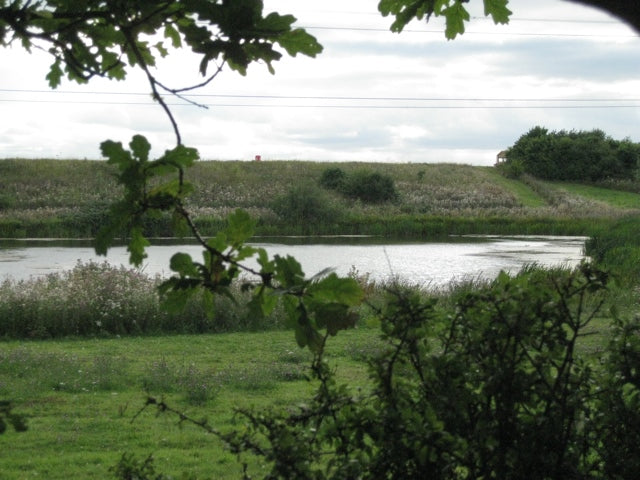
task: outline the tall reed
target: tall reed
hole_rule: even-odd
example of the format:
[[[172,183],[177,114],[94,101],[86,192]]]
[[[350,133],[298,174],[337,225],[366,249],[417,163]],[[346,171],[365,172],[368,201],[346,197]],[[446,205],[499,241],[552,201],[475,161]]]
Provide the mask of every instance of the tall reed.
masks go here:
[[[216,302],[214,319],[208,316],[203,303],[196,298],[189,302],[182,312],[170,314],[161,307],[157,289],[160,278],[150,277],[139,271],[102,263],[77,263],[72,270],[19,281],[5,280],[0,286],[0,338],[48,338],[76,336],[144,335],[166,333],[205,333],[280,328],[277,312],[265,319],[256,319],[248,310],[246,298],[236,302],[220,297]],[[237,296],[242,297],[243,293],[238,286]]]

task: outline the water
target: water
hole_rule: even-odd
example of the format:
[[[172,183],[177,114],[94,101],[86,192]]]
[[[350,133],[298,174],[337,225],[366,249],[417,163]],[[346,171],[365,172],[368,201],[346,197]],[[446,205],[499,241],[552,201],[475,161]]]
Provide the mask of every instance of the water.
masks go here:
[[[292,255],[300,262],[306,274],[310,276],[328,267],[343,275],[355,269],[359,274],[369,274],[371,279],[380,280],[399,278],[415,284],[436,286],[467,278],[493,278],[502,270],[514,273],[525,265],[533,263],[545,266],[574,266],[583,259],[584,237],[459,237],[446,242],[385,243],[379,239],[316,238],[312,239],[279,239],[252,244],[265,248],[270,255]],[[128,265],[128,255],[124,246],[112,248],[106,257],[97,257],[89,243],[80,241],[0,240],[0,281],[9,278],[19,280],[73,268],[78,262],[107,261],[114,265]],[[148,249],[148,257],[140,269],[151,275],[170,275],[169,258],[177,251],[189,253],[198,262],[201,258],[201,249],[196,245],[158,244]],[[249,266],[257,266],[250,261]]]

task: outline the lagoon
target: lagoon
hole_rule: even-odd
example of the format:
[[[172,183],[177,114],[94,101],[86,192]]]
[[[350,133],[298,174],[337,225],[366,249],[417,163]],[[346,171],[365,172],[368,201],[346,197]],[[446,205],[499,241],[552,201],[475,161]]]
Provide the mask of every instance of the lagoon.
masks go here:
[[[251,245],[265,248],[270,255],[290,255],[299,260],[308,277],[328,267],[343,275],[353,271],[377,281],[384,281],[395,278],[415,285],[436,287],[467,279],[494,278],[502,270],[513,274],[526,265],[534,263],[543,266],[576,266],[583,258],[584,237],[528,236],[501,237],[493,236],[452,237],[440,242],[426,242],[412,241],[392,242],[376,237],[352,237],[274,238],[256,239]],[[128,255],[124,246],[118,246],[111,249],[106,257],[97,257],[89,241],[67,240],[6,240],[0,240],[0,281],[8,279],[25,280],[33,276],[40,276],[73,268],[79,262],[106,261],[114,265],[128,265]],[[147,274],[167,276],[171,274],[168,266],[171,255],[178,251],[189,253],[196,260],[201,260],[201,249],[196,245],[158,239],[148,250],[148,257],[140,268]]]

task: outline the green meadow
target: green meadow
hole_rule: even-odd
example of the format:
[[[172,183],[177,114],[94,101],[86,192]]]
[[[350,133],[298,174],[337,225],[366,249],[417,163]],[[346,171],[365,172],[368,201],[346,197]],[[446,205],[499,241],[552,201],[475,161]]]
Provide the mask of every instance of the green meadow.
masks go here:
[[[292,331],[281,329],[190,335],[171,334],[138,336],[98,335],[48,340],[5,340],[0,345],[0,398],[10,399],[16,411],[27,417],[27,432],[15,432],[10,429],[0,437],[0,477],[9,480],[32,478],[64,479],[73,478],[113,478],[111,470],[125,452],[141,460],[153,455],[155,468],[173,478],[232,479],[241,478],[242,470],[236,458],[217,437],[169,412],[159,413],[154,405],[145,407],[148,396],[161,400],[196,421],[206,420],[208,425],[223,433],[244,428],[246,419],[235,411],[244,408],[262,410],[299,408],[314,392],[318,383],[309,380],[311,353],[297,346]],[[357,329],[341,332],[329,340],[325,357],[336,372],[336,380],[356,392],[369,388],[367,360],[384,348],[375,316],[363,309]],[[600,317],[594,320],[579,345],[579,352],[596,363],[609,337],[610,321]],[[370,304],[378,304],[381,294],[379,287],[365,285]],[[442,308],[448,309],[452,292],[434,292],[441,300]],[[252,472],[259,475],[261,466],[250,460]],[[460,285],[459,289],[474,288],[474,285]]]
[[[243,420],[233,414],[236,408],[295,406],[312,392],[313,385],[306,380],[311,354],[297,347],[290,331],[205,335],[190,335],[26,342],[3,342],[0,352],[0,398],[11,398],[17,410],[28,417],[28,431],[21,433],[10,431],[0,436],[0,478],[8,480],[32,478],[62,479],[75,478],[110,478],[109,468],[116,464],[125,451],[144,458],[152,454],[158,469],[177,478],[184,472],[203,478],[238,478],[242,475],[234,456],[225,450],[219,440],[169,414],[158,416],[152,407],[138,415],[148,394],[159,398],[199,420],[206,416],[212,426],[222,431],[239,427]],[[364,358],[377,344],[377,330],[364,328],[338,335],[331,343],[328,354],[329,362],[339,366],[339,378],[354,385],[365,378]]]

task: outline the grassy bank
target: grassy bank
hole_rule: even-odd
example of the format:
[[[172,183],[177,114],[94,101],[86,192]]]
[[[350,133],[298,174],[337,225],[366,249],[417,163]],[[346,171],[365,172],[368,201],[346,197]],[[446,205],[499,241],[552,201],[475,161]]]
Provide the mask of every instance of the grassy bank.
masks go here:
[[[607,226],[611,220],[640,213],[640,194],[615,189],[612,183],[607,188],[505,178],[492,168],[447,164],[328,163],[282,161],[253,162],[228,162],[202,161],[186,173],[196,190],[189,200],[189,206],[200,228],[208,235],[219,229],[227,214],[238,208],[247,209],[258,221],[258,235],[307,234],[364,234],[403,237],[435,237],[448,234],[554,234],[587,235],[597,226]],[[113,171],[105,162],[42,160],[0,160],[0,237],[91,237],[104,222],[108,204],[118,199],[121,191],[113,179]],[[398,194],[394,201],[373,203],[350,199],[337,192],[320,187],[319,182],[324,170],[340,167],[347,175],[364,170],[391,176]],[[171,234],[169,218],[149,220],[147,227],[149,235],[163,236]]]

